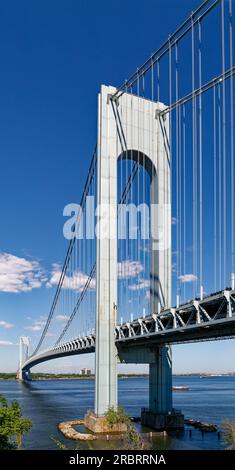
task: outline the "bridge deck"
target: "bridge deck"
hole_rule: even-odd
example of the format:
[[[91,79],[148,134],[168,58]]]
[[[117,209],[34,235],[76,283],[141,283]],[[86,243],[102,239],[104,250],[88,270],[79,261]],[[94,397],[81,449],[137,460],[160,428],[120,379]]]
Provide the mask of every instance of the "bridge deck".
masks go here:
[[[116,344],[118,348],[127,347],[135,347],[135,345],[152,346],[159,346],[165,344],[172,344],[230,338],[235,336],[235,291],[227,289],[208,296],[202,300],[196,299],[179,306],[179,308],[171,308],[144,318],[139,318],[121,325],[117,325],[115,329]],[[23,369],[27,370],[40,363],[49,360],[70,355],[90,353],[95,351],[95,333],[81,338],[76,338],[59,345],[52,349],[48,350],[29,358],[24,364]]]

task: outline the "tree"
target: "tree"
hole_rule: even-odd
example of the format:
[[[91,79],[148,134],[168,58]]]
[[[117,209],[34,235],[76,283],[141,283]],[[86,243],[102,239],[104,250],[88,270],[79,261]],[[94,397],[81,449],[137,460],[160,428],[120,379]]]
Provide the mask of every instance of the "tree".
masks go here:
[[[0,450],[9,449],[20,449],[22,445],[22,438],[23,434],[27,432],[31,429],[32,425],[31,421],[27,419],[22,417],[22,411],[20,406],[18,402],[14,400],[9,404],[4,396],[0,395]]]
[[[224,442],[227,446],[227,449],[230,450],[235,450],[235,422],[231,420],[227,419],[222,422],[223,438]]]
[[[131,421],[127,414],[126,414],[124,409],[121,405],[116,411],[115,409],[112,405],[105,414],[106,419],[108,424],[112,427],[116,424],[124,424],[128,425],[130,422]]]
[[[149,442],[146,441],[134,427],[130,418],[126,413],[123,407],[119,407],[116,411],[114,407],[110,407],[106,413],[105,416],[109,425],[112,427],[114,424],[125,423],[127,426],[127,431],[126,435],[124,439],[122,439],[123,443],[123,449],[128,450],[142,450],[151,448]]]

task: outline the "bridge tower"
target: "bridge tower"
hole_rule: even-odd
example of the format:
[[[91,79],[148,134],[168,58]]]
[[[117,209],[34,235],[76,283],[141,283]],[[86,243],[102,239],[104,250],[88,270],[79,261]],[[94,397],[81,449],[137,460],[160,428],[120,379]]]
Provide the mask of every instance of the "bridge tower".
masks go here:
[[[169,123],[168,114],[163,120],[161,113],[166,107],[162,104],[125,93],[120,98],[112,99],[117,89],[102,85],[98,103],[98,205],[101,205],[99,216],[100,222],[97,233],[97,298],[96,321],[96,365],[95,412],[97,416],[102,416],[110,406],[117,407],[117,366],[118,354],[121,361],[126,362],[150,362],[150,386],[149,407],[151,412],[164,413],[172,412],[172,376],[171,349],[167,346],[150,351],[146,356],[146,349],[142,352],[134,348],[129,351],[116,350],[114,338],[115,313],[117,302],[117,163],[118,159],[132,158],[138,160],[143,165],[150,176],[151,227],[152,231],[151,240],[151,255],[150,294],[151,314],[156,315],[160,309],[170,307],[171,303],[171,171],[169,141]],[[102,223],[103,215],[106,222]]]
[[[19,344],[19,368],[17,376],[18,379],[22,381],[25,380],[30,380],[30,370],[26,372],[23,371],[23,365],[28,358],[29,357],[30,339],[29,337],[21,336],[20,335]]]

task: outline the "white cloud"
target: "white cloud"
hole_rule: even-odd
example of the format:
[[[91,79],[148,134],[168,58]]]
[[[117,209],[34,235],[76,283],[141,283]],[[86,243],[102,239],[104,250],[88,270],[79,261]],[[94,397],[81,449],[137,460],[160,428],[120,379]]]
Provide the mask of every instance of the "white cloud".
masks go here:
[[[69,318],[69,316],[65,315],[57,315],[55,318],[56,320],[61,321],[67,321]]]
[[[118,263],[117,274],[119,279],[135,278],[139,273],[143,272],[144,268],[142,264],[138,261],[125,260]],[[72,276],[65,275],[63,283],[62,288],[67,289],[73,290],[77,292],[82,292],[86,284],[88,279],[88,275],[80,271],[75,271]],[[53,268],[52,270],[51,277],[45,286],[50,287],[58,284],[60,279],[61,273],[61,267],[57,264],[53,264]],[[95,279],[91,279],[89,286],[89,289],[93,290],[96,286],[96,282]]]
[[[42,329],[45,325],[46,322],[42,321],[34,321],[32,325],[28,326],[25,327],[26,330],[34,331],[38,331],[42,330]]]
[[[118,278],[120,279],[135,278],[139,273],[143,272],[144,268],[142,264],[138,261],[135,261],[125,260],[123,261],[118,263]]]
[[[172,225],[176,225],[177,223],[177,218],[176,217],[172,217]]]
[[[79,271],[77,271],[71,276],[65,275],[63,283],[62,288],[67,289],[73,290],[78,292],[82,291],[87,281],[89,276]],[[59,265],[54,263],[51,278],[47,283],[46,285],[47,287],[51,287],[54,285],[58,285],[60,279],[61,273],[61,269]],[[91,279],[89,286],[89,289],[95,289],[95,279]]]
[[[36,325],[32,325],[32,326],[25,327],[26,330],[35,331],[40,331],[41,329],[41,327]]]
[[[133,284],[132,284],[128,286],[129,290],[133,290],[133,291],[137,290],[141,290],[149,288],[150,283],[149,280],[144,279],[137,283]]]
[[[197,280],[197,276],[196,276],[193,274],[187,274],[179,276],[180,281],[183,283],[187,283],[192,282]]]
[[[6,329],[12,328],[14,325],[3,320],[0,320],[0,327],[2,327]]]
[[[38,261],[29,260],[22,258],[16,256],[8,253],[0,253],[0,292],[4,292],[15,293],[32,291],[32,289],[36,288],[40,288],[42,284],[46,281],[45,275]]]
[[[13,342],[0,340],[0,346],[15,346],[15,344]]]

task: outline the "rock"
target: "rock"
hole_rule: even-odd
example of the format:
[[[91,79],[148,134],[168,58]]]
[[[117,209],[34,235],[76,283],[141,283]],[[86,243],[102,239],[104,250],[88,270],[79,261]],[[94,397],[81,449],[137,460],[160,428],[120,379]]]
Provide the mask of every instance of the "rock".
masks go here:
[[[84,421],[82,420],[77,420],[73,421],[63,422],[58,424],[58,428],[66,438],[69,438],[75,440],[81,440],[85,441],[92,440],[96,440],[97,436],[94,435],[89,433],[82,433],[74,429],[73,426],[84,425]]]

